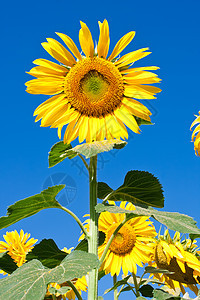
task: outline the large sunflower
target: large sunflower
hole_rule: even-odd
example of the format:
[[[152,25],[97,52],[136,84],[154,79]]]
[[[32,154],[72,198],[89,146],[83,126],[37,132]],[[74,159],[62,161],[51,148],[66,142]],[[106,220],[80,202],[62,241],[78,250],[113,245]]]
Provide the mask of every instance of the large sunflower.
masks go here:
[[[194,141],[194,147],[196,155],[200,156],[200,110],[199,112],[199,116],[196,115],[196,119],[193,122],[191,126],[191,128],[196,125],[197,125],[192,134],[192,141]]]
[[[177,288],[180,289],[183,294],[185,294],[185,290],[184,287],[189,287],[193,292],[198,293],[198,289],[196,284],[200,282],[200,262],[197,257],[198,253],[196,246],[194,242],[188,239],[181,242],[180,233],[176,232],[173,239],[170,236],[168,230],[166,230],[163,236],[159,236],[159,238],[156,242],[154,246],[154,254],[152,257],[152,261],[150,265],[158,268],[168,270],[172,274],[159,274],[155,273],[154,277],[158,279],[159,281],[164,283],[173,290],[176,291]]]
[[[128,272],[137,273],[137,265],[143,267],[143,263],[150,261],[151,254],[153,253],[153,249],[151,246],[153,239],[157,234],[154,227],[148,217],[144,216],[140,217],[136,217],[128,221],[123,225],[114,238],[110,246],[103,263],[100,269],[104,269],[106,274],[111,273],[112,277],[114,274],[119,275],[121,268],[125,276]],[[124,219],[126,214],[122,213],[118,213],[102,212],[100,215],[98,229],[105,234],[105,239],[103,244],[99,246],[98,251],[99,259],[101,257],[108,242],[111,236]],[[135,210],[135,206],[130,203],[126,204],[123,200],[120,205],[120,207],[129,210]],[[86,220],[86,228],[89,232],[89,220]],[[81,234],[81,238],[85,237]],[[149,244],[147,247],[147,242]]]
[[[139,128],[135,118],[136,117],[149,121],[151,113],[146,107],[135,99],[154,99],[156,93],[162,91],[158,88],[147,84],[157,83],[161,80],[155,74],[149,71],[158,69],[158,67],[147,67],[131,68],[133,63],[149,54],[148,48],[143,48],[124,55],[118,59],[118,56],[134,37],[135,33],[134,31],[129,32],[120,39],[114,48],[110,56],[108,57],[109,46],[110,42],[108,22],[105,19],[103,23],[99,22],[100,32],[97,48],[95,50],[91,33],[85,23],[81,22],[81,28],[79,32],[79,39],[82,50],[85,55],[81,54],[72,39],[68,36],[62,33],[56,33],[71,51],[71,53],[61,44],[57,41],[51,38],[47,38],[47,42],[41,44],[49,54],[59,62],[59,64],[43,59],[36,59],[33,63],[38,65],[30,70],[29,74],[38,78],[28,81],[26,84],[28,93],[37,94],[54,95],[52,97],[40,105],[35,111],[36,121],[41,120],[41,126],[46,127],[58,128],[58,135],[61,139],[61,131],[64,125],[68,125],[64,135],[64,142],[69,143],[78,137],[80,142],[84,141],[89,142],[107,139],[120,138],[124,139],[128,137],[126,126],[136,133],[139,133]]]
[[[15,229],[15,231],[7,232],[6,233],[3,237],[4,237],[5,241],[0,241],[0,253],[6,252],[7,251],[9,255],[10,255],[17,265],[19,268],[26,260],[26,254],[33,249],[33,246],[37,241],[38,240],[33,238],[29,239],[31,234],[26,233],[25,234],[23,230],[20,231],[20,235]]]

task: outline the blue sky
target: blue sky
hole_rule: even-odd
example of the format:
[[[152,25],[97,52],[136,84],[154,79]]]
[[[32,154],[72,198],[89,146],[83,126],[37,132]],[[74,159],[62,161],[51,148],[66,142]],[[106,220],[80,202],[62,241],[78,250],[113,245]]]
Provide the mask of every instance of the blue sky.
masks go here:
[[[165,210],[176,211],[193,216],[200,228],[199,207],[200,158],[195,156],[189,128],[200,108],[199,89],[199,69],[200,65],[199,54],[200,41],[199,36],[199,14],[200,4],[199,0],[185,1],[130,1],[120,2],[102,1],[98,2],[90,1],[84,2],[80,1],[72,2],[62,0],[56,1],[48,0],[27,2],[23,0],[4,2],[1,6],[1,17],[0,21],[1,35],[1,71],[0,75],[1,89],[1,130],[0,180],[1,184],[0,195],[0,209],[1,215],[5,215],[7,206],[12,204],[16,201],[40,192],[51,178],[57,184],[61,180],[59,176],[64,177],[65,182],[72,188],[72,196],[69,189],[67,195],[69,202],[68,207],[81,217],[88,212],[88,194],[87,177],[83,172],[81,162],[67,160],[51,169],[48,168],[47,154],[52,145],[58,141],[56,129],[40,128],[39,123],[34,123],[33,112],[36,107],[48,97],[40,95],[31,95],[26,93],[24,83],[31,77],[24,72],[33,67],[32,61],[37,58],[51,59],[40,44],[48,37],[56,38],[55,32],[62,32],[68,34],[78,45],[78,31],[80,27],[79,20],[86,22],[92,32],[94,40],[98,40],[98,20],[102,21],[106,18],[110,24],[111,49],[124,34],[132,30],[136,30],[136,36],[125,52],[136,50],[143,47],[150,47],[152,54],[137,63],[137,66],[156,65],[160,67],[158,73],[163,82],[159,86],[163,91],[156,100],[145,101],[145,105],[153,112],[152,120],[155,125],[142,127],[141,135],[132,134],[127,146],[121,151],[101,155],[99,159],[99,180],[107,182],[111,187],[115,188],[122,184],[125,174],[130,170],[135,169],[149,171],[159,178],[165,192]],[[22,229],[40,240],[44,238],[53,238],[60,248],[76,246],[79,235],[79,228],[71,218],[63,212],[53,209],[43,211],[32,217],[24,220],[0,232],[0,241],[7,230]],[[104,299],[113,299],[110,295]]]

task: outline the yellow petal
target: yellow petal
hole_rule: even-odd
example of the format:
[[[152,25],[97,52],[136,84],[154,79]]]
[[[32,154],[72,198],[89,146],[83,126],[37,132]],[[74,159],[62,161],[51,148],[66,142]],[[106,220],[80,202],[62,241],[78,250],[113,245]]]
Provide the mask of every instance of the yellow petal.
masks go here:
[[[77,47],[73,41],[70,37],[62,33],[60,33],[56,32],[57,35],[61,38],[71,51],[77,59],[82,60],[82,57]]]
[[[57,64],[48,60],[44,59],[37,59],[33,61],[34,64],[45,67],[49,69],[56,70],[54,71],[60,72],[64,72],[62,73],[68,72],[67,68],[63,66]]]
[[[82,50],[85,53],[86,57],[90,57],[92,58],[94,54],[94,44],[93,42],[91,33],[89,29],[86,24],[81,21],[80,24],[81,24],[81,28],[79,32],[79,39]]]
[[[131,42],[135,35],[135,33],[136,32],[132,31],[128,33],[121,38],[117,43],[113,50],[113,51],[110,56],[109,59],[110,60],[114,59],[117,55],[121,53],[126,46]]]
[[[48,77],[50,76],[55,78],[62,77],[66,76],[67,72],[67,68],[65,72],[61,71],[57,72],[59,71],[51,69],[45,67],[39,66],[38,66],[33,68],[28,72],[26,72],[26,73],[31,75],[35,77],[44,77],[48,76]]]
[[[115,110],[114,114],[128,127],[134,132],[139,133],[139,127],[135,119],[129,112],[125,107],[120,107],[120,109]]]
[[[150,48],[144,48],[137,50],[129,53],[123,56],[118,60],[115,63],[115,64],[118,68],[121,67],[125,66],[126,65],[131,64],[140,59],[141,59],[146,56],[152,53],[150,52],[143,52],[145,51],[149,49]]]
[[[97,48],[97,52],[99,57],[102,57],[106,59],[106,58],[108,54],[110,42],[109,32],[109,28],[107,20],[104,20],[103,23],[99,22],[98,22],[99,24],[100,32],[98,44]]]

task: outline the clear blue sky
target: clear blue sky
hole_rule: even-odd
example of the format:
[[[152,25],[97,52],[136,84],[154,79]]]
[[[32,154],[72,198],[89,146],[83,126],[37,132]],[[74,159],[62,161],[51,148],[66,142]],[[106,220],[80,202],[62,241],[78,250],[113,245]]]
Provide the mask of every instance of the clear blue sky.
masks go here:
[[[47,155],[51,146],[58,141],[56,129],[40,128],[39,123],[34,123],[33,112],[36,107],[48,97],[31,95],[26,93],[24,84],[30,77],[24,72],[33,67],[32,61],[37,58],[51,59],[40,44],[48,37],[56,38],[55,32],[62,32],[68,34],[78,45],[78,31],[80,27],[79,20],[86,22],[92,32],[94,39],[98,40],[98,20],[102,21],[106,18],[110,24],[111,44],[111,50],[121,36],[132,30],[136,30],[136,36],[126,51],[132,51],[144,47],[150,47],[152,54],[138,62],[137,66],[156,65],[161,68],[158,72],[163,81],[159,86],[163,91],[156,100],[151,100],[144,102],[153,113],[152,120],[155,126],[143,126],[141,135],[132,134],[127,146],[114,156],[110,153],[100,156],[99,167],[99,180],[107,182],[111,187],[115,188],[122,184],[125,174],[132,169],[144,170],[154,173],[159,179],[163,186],[165,195],[165,210],[172,211],[177,211],[193,216],[200,227],[199,212],[200,157],[195,156],[189,128],[200,107],[199,84],[200,79],[199,72],[200,65],[199,54],[200,42],[199,35],[200,23],[199,18],[200,2],[196,0],[189,1],[146,1],[86,1],[42,0],[29,1],[3,1],[1,8],[0,26],[1,30],[1,70],[0,74],[1,90],[1,129],[0,181],[1,185],[0,194],[0,209],[1,215],[5,215],[7,206],[12,204],[16,201],[40,192],[49,176],[58,184],[60,174],[65,176],[64,180],[73,188],[72,194],[67,196],[71,203],[67,206],[81,217],[88,212],[88,193],[87,178],[83,173],[81,163],[66,160],[52,169],[48,169]],[[7,230],[22,229],[40,240],[44,238],[53,238],[60,248],[76,246],[79,235],[79,228],[69,216],[57,209],[43,211],[0,232],[0,241]],[[113,299],[108,296],[104,299]]]

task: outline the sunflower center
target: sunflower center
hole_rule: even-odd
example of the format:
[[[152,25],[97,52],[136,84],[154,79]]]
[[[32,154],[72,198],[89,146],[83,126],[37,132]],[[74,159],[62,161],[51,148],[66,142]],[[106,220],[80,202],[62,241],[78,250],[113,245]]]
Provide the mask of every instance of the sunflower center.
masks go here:
[[[123,255],[131,252],[135,244],[136,238],[135,232],[133,228],[128,224],[125,224],[118,232],[114,238],[110,246],[110,250],[116,254]],[[106,237],[105,242],[107,243],[113,233],[120,223],[116,223],[112,225],[111,225],[108,230],[106,234]]]
[[[121,106],[122,98],[123,100],[124,88],[123,77],[117,68],[111,62],[101,58],[96,57],[94,58],[86,58],[80,61],[74,66],[70,70],[66,77],[64,87],[64,91],[67,98],[72,107],[83,115],[88,116],[94,116],[92,117],[100,118],[112,113],[115,109]]]

